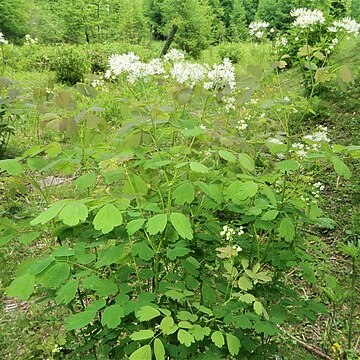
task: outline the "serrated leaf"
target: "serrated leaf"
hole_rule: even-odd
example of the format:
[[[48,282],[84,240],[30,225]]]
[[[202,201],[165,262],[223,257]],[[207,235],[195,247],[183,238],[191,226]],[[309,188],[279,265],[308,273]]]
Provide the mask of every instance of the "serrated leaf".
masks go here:
[[[255,169],[255,165],[253,160],[248,154],[244,153],[240,153],[239,155],[238,153],[238,157],[240,165],[243,169],[249,171],[249,172],[253,172]]]
[[[252,181],[240,182],[242,181],[233,181],[235,182],[231,183],[226,192],[233,202],[237,204],[242,202],[250,197],[254,197],[256,194],[258,190],[258,184]]]
[[[0,160],[0,169],[1,171],[5,171],[11,176],[16,176],[20,175],[23,169],[22,165],[15,159],[7,159],[5,160]]]
[[[183,205],[186,203],[191,204],[194,200],[195,196],[194,187],[191,183],[187,182],[182,184],[175,189],[172,194],[172,198],[174,199],[175,204],[179,205]]]
[[[190,222],[186,216],[180,213],[171,213],[170,216],[170,221],[173,226],[179,235],[180,237],[191,240],[193,237],[193,231]]]
[[[164,318],[163,318],[160,324],[160,328],[166,336],[174,333],[177,329],[177,327],[174,322],[173,318],[169,316],[168,316]]]
[[[245,291],[250,290],[253,288],[253,285],[251,281],[247,277],[243,275],[243,277],[242,275],[238,281],[238,284],[239,288]]]
[[[121,322],[121,318],[124,317],[124,313],[123,308],[119,305],[112,305],[107,307],[106,307],[102,314],[101,322],[103,326],[107,326],[109,329],[113,329],[117,327]]]
[[[279,331],[277,327],[273,324],[267,321],[259,321],[254,324],[254,330],[258,333],[264,333],[264,335],[269,336],[275,335],[279,333]]]
[[[35,280],[35,276],[31,274],[25,274],[13,280],[10,285],[6,288],[6,294],[11,297],[17,297],[22,300],[24,300],[24,301],[29,299],[34,290]]]
[[[190,162],[190,169],[195,172],[198,173],[207,173],[209,172],[209,168],[206,166],[198,162]]]
[[[253,306],[254,310],[257,315],[262,315],[263,311],[263,307],[261,303],[259,301],[255,301],[253,304]]]
[[[96,183],[97,179],[97,177],[95,173],[89,173],[81,175],[79,178],[78,177],[75,181],[75,184],[78,190],[85,190],[85,189],[94,187]]]
[[[273,220],[278,216],[279,212],[278,210],[268,210],[268,211],[264,213],[264,215],[260,218],[265,221],[269,221]]]
[[[165,351],[164,346],[162,342],[159,338],[156,338],[154,341],[154,349],[155,359],[158,360],[165,360]]]
[[[71,279],[65,284],[60,288],[55,299],[55,300],[58,305],[63,304],[67,304],[71,302],[75,297],[78,287],[78,280],[74,279]]]
[[[130,335],[130,338],[135,341],[138,341],[148,339],[153,337],[154,335],[154,331],[150,329],[145,329],[147,330],[140,330],[135,332]]]
[[[341,66],[338,73],[343,82],[348,83],[355,83],[355,79],[353,74],[349,66],[345,65]]]
[[[130,360],[151,360],[152,358],[152,351],[150,345],[144,345],[138,349],[130,355]]]
[[[76,314],[71,315],[65,319],[65,326],[67,330],[76,330],[86,326],[92,322],[96,314],[96,312],[87,310],[84,311]]]
[[[139,257],[143,260],[148,261],[152,259],[155,255],[155,254],[154,250],[149,247],[146,242],[141,242],[135,244],[132,249],[132,254],[134,255],[138,254]]]
[[[219,348],[222,348],[224,346],[225,342],[225,340],[223,335],[220,331],[216,331],[212,333],[211,338],[212,342]]]
[[[294,160],[282,160],[282,161],[275,164],[275,166],[279,169],[283,171],[295,171],[299,169],[299,164]]]
[[[183,293],[173,289],[166,291],[165,294],[166,296],[171,298],[172,299],[176,300],[180,300],[184,298],[186,296]]]
[[[34,226],[39,224],[43,225],[56,217],[66,204],[66,202],[62,201],[58,202],[50,205],[48,209],[47,209],[36,217],[35,219],[30,222],[30,225]]]
[[[220,157],[227,161],[233,163],[234,161],[235,163],[237,159],[235,155],[232,153],[226,150],[221,150],[218,152]]]
[[[93,223],[95,230],[101,230],[103,234],[106,234],[113,230],[117,226],[121,225],[123,220],[122,215],[118,208],[112,204],[107,204],[101,208],[97,213],[93,221]]]
[[[97,96],[97,91],[94,87],[87,84],[81,83],[77,83],[76,86],[75,85],[77,91],[84,96],[88,97],[93,98]]]
[[[154,235],[158,233],[162,233],[164,230],[166,226],[167,222],[167,214],[157,214],[149,219],[147,222],[146,227],[147,230],[150,235]]]
[[[191,252],[191,250],[185,247],[181,246],[176,246],[176,247],[167,251],[166,255],[170,260],[174,261],[176,258],[185,256]]]
[[[49,288],[54,289],[58,288],[61,284],[63,282],[69,277],[70,273],[70,265],[67,263],[63,262],[60,262],[56,263],[45,271],[41,276],[40,281],[44,286]]]
[[[151,306],[145,305],[147,306],[143,306],[136,312],[136,316],[139,321],[148,321],[161,315],[161,313],[155,308]]]
[[[95,291],[99,297],[103,297],[116,294],[118,292],[118,288],[116,284],[112,280],[100,278],[94,275],[93,275],[84,279],[83,283],[83,287],[87,289]]]
[[[29,232],[31,233],[22,234],[19,238],[19,242],[21,242],[23,244],[27,245],[31,243],[35,240],[40,236],[40,233],[38,232]]]
[[[234,356],[238,354],[240,349],[240,343],[239,339],[235,336],[227,333],[226,335],[226,339],[229,352],[232,356]]]
[[[126,180],[122,189],[123,194],[131,195],[135,196],[136,195],[146,195],[149,189],[146,182],[145,182],[141,176],[134,174],[130,174],[127,180]]]
[[[107,249],[101,250],[99,254],[97,263],[95,264],[96,268],[99,268],[103,266],[108,266],[118,262],[122,259],[126,257],[129,251],[127,249],[124,245],[122,246],[114,246]]]
[[[199,325],[195,324],[191,330],[190,331],[191,333],[197,341],[201,341],[203,340],[205,336],[209,336],[211,332],[211,329],[208,327],[202,327]]]
[[[145,223],[145,219],[136,219],[127,223],[126,227],[128,235],[130,236],[137,232],[143,225]]]
[[[337,174],[344,177],[346,179],[350,179],[352,175],[351,171],[350,170],[346,164],[338,157],[336,156],[332,156],[330,159],[332,163]]]
[[[288,241],[292,241],[294,239],[295,235],[295,228],[292,222],[289,218],[286,217],[282,219],[281,223],[280,221],[279,231],[279,235],[284,238]]]
[[[82,203],[76,202],[72,202],[67,204],[63,207],[59,213],[59,219],[63,221],[63,223],[69,226],[74,226],[78,225],[80,221],[85,221],[88,215],[88,209],[86,205]]]
[[[193,335],[191,335],[188,331],[181,329],[178,332],[177,337],[179,342],[187,347],[190,347],[192,343],[195,343],[195,339]]]

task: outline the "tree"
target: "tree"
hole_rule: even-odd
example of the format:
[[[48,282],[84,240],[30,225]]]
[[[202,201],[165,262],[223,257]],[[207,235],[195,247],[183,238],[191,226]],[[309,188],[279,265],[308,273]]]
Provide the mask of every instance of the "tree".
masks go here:
[[[31,9],[34,5],[33,1],[1,0],[0,3],[0,30],[4,35],[7,39],[15,43],[22,43],[23,40],[26,34],[30,33],[30,19]]]

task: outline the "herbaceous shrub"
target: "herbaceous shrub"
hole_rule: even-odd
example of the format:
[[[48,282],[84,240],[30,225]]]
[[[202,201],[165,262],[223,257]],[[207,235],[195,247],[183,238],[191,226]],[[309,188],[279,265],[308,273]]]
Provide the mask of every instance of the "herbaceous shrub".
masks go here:
[[[65,83],[70,85],[74,85],[78,82],[83,81],[85,75],[89,70],[89,64],[87,56],[85,52],[73,46],[62,46],[57,49],[57,55],[52,65],[56,75],[56,80],[59,82]]]
[[[315,320],[318,313],[326,311],[315,299],[302,299],[286,276],[290,272],[301,272],[304,282],[315,283],[316,277],[313,267],[318,242],[306,230],[310,227],[331,227],[331,222],[321,211],[321,195],[325,188],[315,179],[319,168],[332,164],[340,177],[349,179],[352,173],[340,157],[342,153],[350,155],[357,149],[333,146],[324,127],[295,141],[289,134],[289,124],[293,117],[295,104],[288,98],[280,98],[260,107],[252,96],[259,83],[257,78],[249,75],[241,84],[236,83],[234,69],[229,60],[211,66],[188,62],[180,51],[171,51],[164,60],[145,63],[133,54],[114,55],[110,60],[109,78],[123,91],[123,120],[119,131],[110,138],[100,117],[101,109],[93,107],[73,115],[74,101],[64,90],[53,98],[66,114],[62,119],[55,119],[74,141],[69,150],[57,142],[27,150],[20,158],[0,161],[0,171],[8,173],[9,181],[31,183],[43,200],[39,213],[25,229],[10,225],[1,227],[3,245],[15,239],[28,245],[43,234],[57,241],[38,258],[29,259],[21,266],[14,281],[6,288],[7,294],[26,300],[33,296],[50,299],[53,305],[64,309],[67,342],[55,350],[62,357],[106,358],[140,360],[163,359],[257,359],[272,358],[276,348],[274,338],[282,325]],[[33,178],[34,172],[44,178],[52,174],[79,174],[73,181],[72,196],[54,198],[50,188],[42,187]],[[221,99],[230,97],[243,106],[231,106]],[[90,98],[97,95],[79,85],[79,91]]]

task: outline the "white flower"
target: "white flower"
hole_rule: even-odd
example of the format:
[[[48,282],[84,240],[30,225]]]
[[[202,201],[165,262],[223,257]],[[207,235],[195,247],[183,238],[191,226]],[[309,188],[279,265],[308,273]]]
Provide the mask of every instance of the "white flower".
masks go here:
[[[323,12],[320,10],[314,9],[316,10],[312,10],[305,8],[299,8],[291,10],[290,15],[296,18],[292,25],[294,26],[298,26],[302,28],[308,28],[314,25],[318,24],[322,24],[325,22],[325,18]]]
[[[175,49],[171,49],[164,57],[164,58],[166,61],[170,61],[175,62],[180,61],[185,59],[185,54],[179,50]]]
[[[239,131],[246,130],[248,126],[248,124],[244,121],[246,120],[240,119],[242,120],[238,120],[236,127],[237,130]]]
[[[224,97],[223,100],[225,104],[225,105],[224,109],[226,113],[230,112],[230,110],[235,110],[235,98],[233,97]]]
[[[331,32],[344,31],[348,34],[353,34],[356,36],[358,36],[360,29],[360,24],[355,21],[356,20],[349,18],[351,17],[346,17],[339,21],[334,21],[333,26],[332,26],[327,29]]]
[[[26,34],[25,37],[25,42],[24,44],[28,46],[33,45],[35,45],[38,41],[39,40],[35,37],[36,38],[32,38],[30,34]]]
[[[206,74],[206,69],[203,65],[195,63],[191,63],[186,61],[182,61],[174,64],[170,71],[172,78],[179,83],[188,85],[191,87],[193,87],[198,83],[204,80]]]
[[[319,143],[323,141],[326,142],[330,142],[330,140],[328,136],[328,131],[327,127],[319,125],[314,133],[309,135],[305,135],[303,138],[312,142]],[[313,144],[313,146],[315,150],[318,148],[317,144]]]
[[[274,45],[277,47],[282,47],[287,45],[288,41],[286,37],[284,36],[281,37],[276,40]]]
[[[251,22],[249,26],[249,32],[250,36],[254,36],[259,39],[263,38],[265,34],[265,30],[271,25],[267,22],[263,21],[257,21],[255,22]]]
[[[219,64],[214,64],[211,69],[208,70],[207,75],[207,80],[203,85],[206,90],[215,89],[222,87],[228,86],[232,92],[233,91],[236,90],[236,86],[235,71],[234,66],[228,58],[224,58],[223,63]]]
[[[8,42],[5,38],[2,32],[0,32],[0,45],[3,44],[8,44]]]

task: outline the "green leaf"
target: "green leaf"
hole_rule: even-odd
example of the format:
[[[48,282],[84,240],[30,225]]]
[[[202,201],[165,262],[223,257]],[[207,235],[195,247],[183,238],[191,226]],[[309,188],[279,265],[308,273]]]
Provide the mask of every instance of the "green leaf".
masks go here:
[[[235,336],[227,333],[226,335],[226,339],[229,352],[232,356],[234,356],[238,354],[240,349],[240,343],[239,339]]]
[[[209,172],[209,168],[206,166],[198,162],[190,162],[190,169],[195,172],[200,173],[207,173]]]
[[[299,169],[299,164],[294,160],[284,160],[279,162],[275,165],[279,170],[286,171],[295,171]]]
[[[60,262],[56,263],[45,271],[41,276],[40,281],[44,286],[49,288],[54,289],[58,288],[61,284],[63,282],[69,277],[70,273],[70,266],[68,263],[64,262]]]
[[[40,233],[38,232],[29,232],[31,233],[22,234],[19,238],[19,242],[21,242],[23,244],[27,245],[31,243],[35,240],[40,236]]]
[[[0,171],[5,171],[11,176],[16,176],[20,175],[23,169],[22,165],[16,160],[14,159],[7,159],[5,160],[0,160]]]
[[[119,305],[113,305],[106,307],[102,314],[101,322],[103,326],[107,326],[109,329],[113,329],[117,327],[121,322],[121,318],[125,316],[123,308]]]
[[[259,301],[255,301],[253,304],[253,306],[254,310],[257,315],[262,315],[263,313],[263,306]]]
[[[75,250],[67,246],[62,246],[57,248],[52,252],[52,255],[55,257],[69,257],[75,255]]]
[[[191,240],[193,237],[193,233],[190,221],[188,219],[186,216],[180,213],[171,213],[170,216],[170,221],[173,226],[179,235],[183,238]]]
[[[83,284],[84,288],[92,290],[96,292],[99,297],[103,297],[116,294],[118,292],[118,288],[116,284],[112,280],[100,278],[94,275],[93,275],[84,279]]]
[[[96,312],[88,310],[75,314],[71,315],[65,319],[65,326],[67,330],[76,330],[86,326],[87,325],[92,322],[96,314]]]
[[[140,330],[131,334],[130,337],[132,340],[137,341],[148,339],[153,337],[154,335],[154,331],[150,329],[145,329],[147,330]]]
[[[211,338],[212,342],[219,348],[222,348],[225,343],[225,340],[223,335],[220,331],[216,331],[212,333]]]
[[[174,300],[180,300],[184,298],[186,296],[183,293],[173,289],[166,291],[165,294],[168,298],[169,297]]]
[[[188,331],[181,329],[178,332],[177,337],[181,345],[182,344],[186,346],[186,347],[190,347],[192,343],[195,343],[195,339],[193,335],[191,335]]]
[[[235,155],[232,153],[226,150],[221,150],[218,152],[220,157],[229,162],[236,162],[237,159]]]
[[[341,66],[338,73],[342,81],[346,83],[355,83],[355,79],[353,74],[349,66],[345,65]]]
[[[269,210],[260,218],[265,221],[269,221],[273,220],[278,216],[279,212],[278,210]]]
[[[89,173],[81,175],[79,178],[78,177],[75,181],[75,184],[78,190],[85,190],[85,189],[94,187],[96,183],[97,179],[97,177],[95,173]]]
[[[61,211],[59,213],[59,217],[63,222],[65,224],[69,226],[74,226],[78,225],[80,221],[85,221],[88,215],[88,209],[86,205],[82,203],[78,202],[71,202],[63,207]]]
[[[73,99],[68,91],[62,90],[63,91],[59,91],[57,95],[55,96],[54,100],[58,107],[59,107],[65,110],[75,110],[76,106],[75,100]]]
[[[176,326],[172,317],[168,316],[168,317],[163,318],[160,324],[160,328],[166,336],[174,333],[177,329],[178,327]]]
[[[145,223],[145,219],[135,219],[137,220],[133,220],[127,223],[126,227],[128,235],[130,236],[137,232],[143,225]]]
[[[84,96],[92,98],[96,97],[98,92],[97,91],[94,87],[87,84],[81,83],[77,83],[76,86],[75,85],[77,91]]]
[[[101,230],[103,234],[106,234],[113,230],[116,227],[122,224],[123,220],[122,215],[118,208],[112,204],[107,204],[101,208],[97,213],[93,221],[93,223],[95,230]]]
[[[154,341],[154,349],[155,359],[158,360],[165,360],[165,351],[164,346],[162,342],[159,338],[156,338]]]
[[[194,200],[195,196],[194,187],[191,183],[187,182],[185,182],[179,186],[173,191],[172,196],[175,201],[176,206],[177,205],[183,205],[186,203],[191,204]]]
[[[254,197],[256,194],[258,190],[258,184],[252,181],[243,182],[239,181],[235,181],[231,183],[226,192],[230,198],[234,203],[238,204],[247,199],[250,197]]]
[[[241,167],[249,172],[253,172],[255,169],[255,165],[253,160],[248,154],[244,153],[240,153],[238,156],[238,157],[240,164]]]
[[[174,261],[176,258],[185,256],[191,252],[191,250],[185,247],[181,246],[176,246],[176,247],[167,251],[166,255],[170,260]]]
[[[351,171],[350,170],[346,164],[338,157],[336,156],[332,156],[330,159],[332,163],[337,174],[344,177],[346,179],[350,179],[352,175]]]
[[[68,202],[62,201],[60,201],[50,205],[48,209],[47,209],[39,215],[33,220],[29,223],[33,226],[40,224],[42,224],[43,225],[56,217],[66,204]]]
[[[211,329],[208,327],[202,327],[199,325],[195,324],[191,330],[190,331],[191,333],[197,341],[201,341],[203,340],[205,336],[209,336],[211,332]]]
[[[243,277],[242,275],[238,281],[238,284],[239,288],[245,291],[250,290],[253,288],[253,285],[251,281],[247,277],[243,275]]]
[[[130,355],[130,360],[151,360],[152,358],[152,351],[150,345],[144,345],[138,349]]]
[[[5,229],[1,231],[0,236],[0,246],[6,245],[9,242],[16,236],[16,231],[13,229],[9,228],[5,228]]]
[[[33,292],[34,290],[35,280],[35,276],[30,274],[23,274],[25,275],[19,277],[12,281],[10,285],[6,288],[6,294],[11,297],[17,297],[22,300],[28,300]]]
[[[166,226],[167,222],[167,214],[159,214],[152,217],[147,221],[146,228],[148,232],[150,235],[154,235],[158,233],[162,233],[164,230]]]
[[[286,217],[282,219],[281,223],[280,221],[279,231],[279,235],[284,238],[288,241],[292,241],[294,239],[295,235],[295,228],[292,222],[289,218]]]
[[[148,321],[161,315],[161,313],[155,308],[151,306],[145,305],[147,306],[142,306],[136,313],[136,317],[137,317],[139,321]]]
[[[279,333],[279,331],[277,327],[273,324],[271,322],[265,321],[259,321],[254,324],[254,330],[258,333],[264,333],[264,335],[269,336],[275,335]]]
[[[60,288],[55,299],[55,300],[58,305],[63,304],[67,304],[71,302],[75,297],[78,287],[78,280],[74,279],[71,279],[65,284]]]
[[[134,174],[130,174],[127,180],[126,180],[122,189],[123,194],[131,195],[135,196],[136,195],[146,195],[149,189],[146,182],[145,182],[141,176]]]
[[[146,242],[141,242],[135,244],[132,249],[132,254],[134,255],[138,254],[141,259],[147,261],[151,260],[154,256],[155,254],[154,250],[149,247]]]
[[[122,259],[126,257],[128,253],[128,251],[125,246],[126,245],[115,246],[105,249],[101,250],[99,254],[97,263],[95,264],[96,268],[99,268],[103,266],[108,266],[118,262]]]

